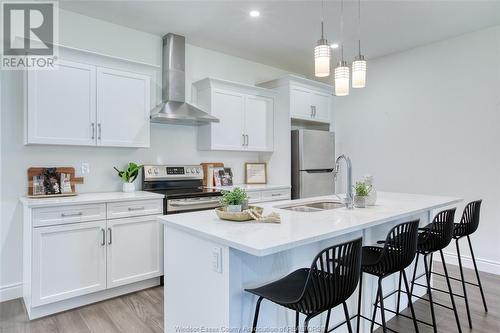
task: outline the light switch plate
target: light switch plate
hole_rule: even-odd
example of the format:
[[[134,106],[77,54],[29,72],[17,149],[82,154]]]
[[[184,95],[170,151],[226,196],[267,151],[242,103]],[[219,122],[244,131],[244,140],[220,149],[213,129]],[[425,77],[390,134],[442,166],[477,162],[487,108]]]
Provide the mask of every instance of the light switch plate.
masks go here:
[[[91,173],[90,172],[90,164],[86,162],[82,162],[81,165],[81,173],[82,175],[87,174]]]
[[[222,273],[222,248],[220,247],[213,247],[212,252],[212,270],[218,273]]]

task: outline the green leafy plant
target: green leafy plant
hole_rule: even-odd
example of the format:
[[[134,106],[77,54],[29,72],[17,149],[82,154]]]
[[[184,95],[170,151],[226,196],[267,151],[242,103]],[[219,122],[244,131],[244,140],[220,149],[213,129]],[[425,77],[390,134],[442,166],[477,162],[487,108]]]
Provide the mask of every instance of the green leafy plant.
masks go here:
[[[225,191],[221,192],[223,193],[221,200],[220,200],[222,205],[226,207],[230,205],[240,205],[244,204],[247,199],[247,195],[245,191],[242,189],[237,187],[230,191]]]
[[[372,186],[362,181],[358,181],[360,182],[356,182],[355,186],[353,186],[354,189],[357,196],[368,196],[372,189]]]
[[[125,182],[130,183],[134,182],[137,177],[139,173],[139,170],[144,166],[142,165],[137,165],[136,163],[130,162],[125,170],[120,170],[115,167],[114,168],[117,172],[119,177]]]

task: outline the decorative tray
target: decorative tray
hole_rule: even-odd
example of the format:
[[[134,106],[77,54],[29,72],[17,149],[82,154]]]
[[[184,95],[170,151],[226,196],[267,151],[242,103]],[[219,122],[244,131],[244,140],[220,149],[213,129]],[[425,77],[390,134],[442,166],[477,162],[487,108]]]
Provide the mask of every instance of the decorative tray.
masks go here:
[[[251,210],[256,213],[255,215],[261,216],[263,212],[264,209],[260,207],[254,206],[248,206],[250,207],[246,210],[241,211],[243,212],[230,212],[226,211],[223,207],[216,208],[215,211],[217,215],[220,219],[238,222],[242,222],[247,221],[254,220],[254,217],[250,214],[249,210]]]

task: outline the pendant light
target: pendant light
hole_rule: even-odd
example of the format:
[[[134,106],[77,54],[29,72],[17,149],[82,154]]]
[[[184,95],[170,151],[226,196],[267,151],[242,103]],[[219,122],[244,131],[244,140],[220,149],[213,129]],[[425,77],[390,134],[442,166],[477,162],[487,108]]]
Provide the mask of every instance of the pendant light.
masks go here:
[[[364,57],[361,53],[361,40],[360,42],[361,36],[361,0],[358,0],[358,54],[352,64],[352,88],[364,88],[366,85],[366,80],[367,62]]]
[[[315,73],[315,77],[326,77],[330,75],[330,51],[331,53],[330,46],[326,38],[324,38],[324,26],[323,19],[324,3],[322,0],[322,7],[321,30],[321,38],[318,40],[317,45],[314,49]]]
[[[345,96],[349,95],[350,81],[349,83],[350,75],[350,70],[348,66],[347,62],[344,61],[343,52],[344,48],[343,31],[343,0],[341,0],[341,57],[334,72],[335,88],[335,96]]]

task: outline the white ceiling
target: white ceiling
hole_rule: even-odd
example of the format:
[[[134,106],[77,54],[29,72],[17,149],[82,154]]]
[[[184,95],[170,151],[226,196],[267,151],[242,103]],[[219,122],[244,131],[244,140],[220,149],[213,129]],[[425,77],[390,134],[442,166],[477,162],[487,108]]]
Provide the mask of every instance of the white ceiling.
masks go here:
[[[186,36],[188,43],[248,59],[310,76],[313,70],[312,50],[320,34],[319,25],[321,14],[321,1],[307,1],[60,1],[61,8],[161,36],[169,31]],[[369,59],[430,43],[491,26],[500,24],[500,1],[458,1],[390,1],[362,0],[362,51]],[[344,14],[345,59],[350,59],[356,54],[357,34],[357,0],[346,0]],[[326,1],[324,14],[327,36],[330,42],[340,42],[340,1]],[[259,18],[251,18],[248,14],[251,9],[258,9],[261,13]]]

